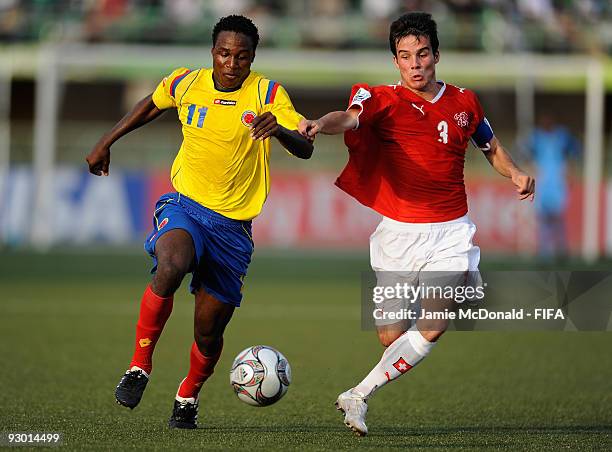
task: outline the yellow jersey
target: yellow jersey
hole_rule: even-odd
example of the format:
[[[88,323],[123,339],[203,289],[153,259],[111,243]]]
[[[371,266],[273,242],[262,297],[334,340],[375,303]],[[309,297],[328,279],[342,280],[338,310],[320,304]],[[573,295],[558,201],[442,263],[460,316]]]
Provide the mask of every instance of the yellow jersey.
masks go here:
[[[186,68],[179,68],[174,71],[158,85],[152,96],[153,101],[159,109],[176,108],[182,127],[183,141],[171,168],[171,183],[176,190],[206,207],[227,217],[238,220],[250,220],[259,214],[267,197],[270,187],[269,163],[270,151],[270,139],[254,140],[250,137],[250,124],[255,117],[269,111],[275,115],[279,124],[290,130],[296,130],[302,116],[296,112],[285,89],[276,82],[252,71],[238,90],[226,92],[217,90],[214,85],[212,69],[203,68],[192,71]]]

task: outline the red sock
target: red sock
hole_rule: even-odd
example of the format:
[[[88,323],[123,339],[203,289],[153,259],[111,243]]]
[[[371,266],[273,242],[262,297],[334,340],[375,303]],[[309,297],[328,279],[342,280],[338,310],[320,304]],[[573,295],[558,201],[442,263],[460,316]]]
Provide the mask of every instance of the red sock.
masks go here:
[[[167,320],[172,312],[173,302],[173,296],[162,298],[154,293],[149,284],[144,293],[141,302],[139,318],[136,328],[136,337],[135,350],[129,367],[136,366],[148,373],[152,371],[152,357],[155,346]]]
[[[187,376],[180,385],[178,391],[178,396],[184,398],[197,398],[202,385],[213,373],[216,364],[221,354],[223,344],[221,342],[221,348],[215,356],[209,357],[203,355],[198,348],[195,342],[191,346],[190,361],[190,368]]]

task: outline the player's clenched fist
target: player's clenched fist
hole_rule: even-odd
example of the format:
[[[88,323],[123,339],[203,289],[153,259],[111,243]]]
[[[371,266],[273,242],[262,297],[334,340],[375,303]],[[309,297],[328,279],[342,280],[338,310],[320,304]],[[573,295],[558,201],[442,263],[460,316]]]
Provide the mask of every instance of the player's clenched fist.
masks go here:
[[[266,112],[254,118],[251,124],[251,137],[255,140],[263,140],[272,136],[277,136],[279,129],[276,117],[270,112]]]
[[[531,201],[533,201],[535,194],[535,180],[536,179],[520,171],[512,174],[512,180],[515,185],[518,196],[520,200],[528,199]]]
[[[314,120],[303,119],[299,122],[298,129],[300,134],[312,142],[320,131],[320,125],[318,121]]]
[[[105,145],[97,144],[91,152],[87,155],[86,160],[88,164],[90,173],[99,176],[108,176],[109,172],[110,158],[110,148]]]

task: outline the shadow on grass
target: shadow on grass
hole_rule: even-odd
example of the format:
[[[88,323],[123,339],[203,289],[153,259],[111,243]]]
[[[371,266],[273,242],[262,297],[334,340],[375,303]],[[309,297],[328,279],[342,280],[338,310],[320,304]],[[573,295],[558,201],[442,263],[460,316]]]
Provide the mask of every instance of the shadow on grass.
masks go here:
[[[510,426],[500,427],[487,426],[480,427],[476,426],[464,427],[460,426],[454,427],[413,428],[393,427],[379,427],[369,436],[403,435],[418,436],[448,434],[462,433],[475,434],[525,434],[531,435],[546,434],[596,434],[603,433],[612,434],[612,426],[600,425],[579,425],[575,426],[524,426],[514,427]]]
[[[324,425],[240,426],[203,426],[198,429],[196,435],[204,437],[209,436],[209,440],[216,441],[227,435],[240,435],[257,434],[261,441],[278,441],[278,436],[286,435],[283,440],[293,442],[298,441],[306,447],[328,447],[332,450],[339,448],[369,448],[384,449],[415,448],[484,449],[541,450],[541,448],[568,446],[567,441],[571,442],[572,447],[591,448],[593,439],[600,435],[612,435],[612,426],[602,425],[497,427],[482,427],[468,426],[408,428],[397,426],[375,426],[366,438],[357,438],[341,424],[339,425]],[[599,445],[605,448],[604,443],[597,438]],[[307,436],[314,436],[311,440],[307,440]],[[586,443],[585,436],[589,439]]]
[[[543,426],[499,427],[485,426],[481,427],[473,426],[407,428],[405,427],[377,426],[370,432],[369,437],[393,436],[409,436],[414,437],[436,435],[449,435],[461,433],[494,435],[499,434],[509,435],[518,434],[524,435],[589,434],[612,434],[612,426],[604,425],[578,425],[574,426]],[[340,425],[313,425],[309,426],[299,425],[259,426],[211,426],[203,425],[197,430],[210,433],[291,433],[322,433],[349,432],[341,423]]]
[[[564,426],[555,426],[485,427],[470,426],[466,427],[461,426],[451,427],[428,427],[416,428],[380,426],[375,426],[368,436],[413,436],[450,435],[459,433],[495,435],[499,434],[510,435],[515,434],[528,435],[607,434],[612,434],[612,426],[606,425],[572,425]],[[232,433],[321,433],[325,432],[329,433],[349,431],[340,423],[339,425],[312,425],[308,426],[302,425],[254,426],[214,426],[204,425],[198,428],[203,432]]]

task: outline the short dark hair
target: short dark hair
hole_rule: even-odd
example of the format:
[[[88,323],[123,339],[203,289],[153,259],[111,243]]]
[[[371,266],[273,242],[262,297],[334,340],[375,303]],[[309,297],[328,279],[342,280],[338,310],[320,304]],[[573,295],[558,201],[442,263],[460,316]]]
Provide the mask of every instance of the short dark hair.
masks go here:
[[[250,19],[241,15],[230,15],[220,19],[214,27],[212,34],[213,46],[215,45],[219,34],[224,31],[229,31],[243,34],[251,39],[253,47],[253,51],[255,51],[259,41],[258,29]]]
[[[397,56],[397,42],[407,36],[412,36],[419,37],[424,36],[429,37],[430,42],[434,53],[438,52],[439,43],[437,33],[437,24],[432,18],[431,14],[423,12],[411,12],[403,15],[393,22],[390,27],[389,39],[390,49],[394,56]]]

